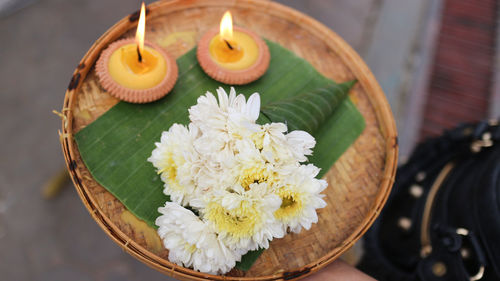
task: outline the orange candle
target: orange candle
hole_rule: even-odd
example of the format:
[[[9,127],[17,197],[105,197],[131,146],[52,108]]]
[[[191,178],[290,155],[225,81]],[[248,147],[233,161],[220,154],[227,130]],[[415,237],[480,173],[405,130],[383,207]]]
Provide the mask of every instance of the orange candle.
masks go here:
[[[178,74],[177,64],[162,48],[150,42],[145,41],[145,5],[142,3],[135,39],[125,39],[117,41],[110,45],[101,55],[96,65],[96,71],[99,76],[101,84],[109,93],[122,100],[135,103],[142,103],[154,101],[166,95],[173,87],[176,81]]]
[[[204,71],[215,80],[228,84],[246,84],[255,80],[262,76],[269,66],[270,55],[267,46],[263,40],[251,31],[238,27],[233,27],[231,14],[228,10],[222,18],[219,29],[213,29],[204,34],[198,45],[197,56],[199,62]]]

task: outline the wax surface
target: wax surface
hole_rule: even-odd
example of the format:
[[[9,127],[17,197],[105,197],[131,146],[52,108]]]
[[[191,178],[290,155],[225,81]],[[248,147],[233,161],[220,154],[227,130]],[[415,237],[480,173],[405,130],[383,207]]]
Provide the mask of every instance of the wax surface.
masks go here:
[[[229,48],[226,42],[221,39],[220,35],[214,36],[209,45],[209,49],[211,57],[217,64],[223,68],[231,70],[243,70],[248,68],[254,64],[258,58],[259,52],[258,46],[252,37],[245,33],[238,31],[233,31],[233,39],[229,42],[233,49]]]
[[[152,48],[145,46],[142,56],[142,62],[139,62],[137,51],[137,46],[134,44],[127,44],[117,49],[111,56],[108,63],[109,74],[116,82],[125,87],[133,89],[146,89],[151,88],[159,84],[164,79],[167,72],[167,68],[166,61],[160,53]]]

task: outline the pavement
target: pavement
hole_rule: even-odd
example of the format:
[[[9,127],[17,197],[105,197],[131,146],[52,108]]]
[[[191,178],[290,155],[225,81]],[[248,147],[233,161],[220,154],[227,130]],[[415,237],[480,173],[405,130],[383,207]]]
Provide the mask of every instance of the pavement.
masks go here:
[[[44,183],[64,167],[57,131],[60,127],[60,118],[50,112],[54,109],[60,110],[65,91],[73,71],[80,59],[96,39],[115,22],[138,8],[138,0],[86,0],[38,0],[14,13],[0,17],[0,130],[2,138],[0,169],[0,280],[107,280],[173,280],[147,267],[124,252],[107,237],[88,214],[70,183],[54,200],[44,200],[41,193]],[[406,112],[410,103],[420,98],[412,96],[416,77],[423,77],[426,73],[422,64],[429,55],[420,45],[428,32],[427,22],[434,0],[313,0],[309,1],[291,0],[279,0],[284,3],[312,16],[338,33],[359,52],[371,68],[385,91],[394,113],[401,135],[411,132]],[[401,143],[402,150],[408,152],[413,144],[413,138]]]

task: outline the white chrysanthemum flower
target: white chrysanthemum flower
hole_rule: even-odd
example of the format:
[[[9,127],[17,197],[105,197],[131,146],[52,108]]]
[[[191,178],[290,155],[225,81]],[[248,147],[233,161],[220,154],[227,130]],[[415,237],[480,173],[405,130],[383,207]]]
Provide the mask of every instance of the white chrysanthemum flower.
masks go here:
[[[314,138],[307,132],[298,130],[287,133],[287,126],[283,123],[268,123],[261,126],[259,131],[252,134],[251,137],[255,145],[261,152],[266,160],[272,163],[283,163],[295,161],[302,162],[307,161],[306,155],[312,155],[312,149],[316,143]]]
[[[291,231],[298,233],[303,228],[310,229],[312,223],[317,223],[318,219],[316,209],[326,207],[326,202],[322,199],[324,195],[319,193],[327,187],[327,182],[324,180],[319,180],[314,177],[319,173],[319,169],[313,165],[309,164],[300,166],[288,177],[281,183],[281,187],[275,191],[282,201],[280,208],[275,211],[274,215],[283,225],[284,229],[290,228]]]
[[[207,92],[204,96],[199,97],[196,104],[189,109],[190,120],[203,132],[203,140],[201,143],[208,145],[197,145],[197,149],[203,154],[216,153],[220,152],[224,150],[231,151],[234,140],[241,139],[258,130],[259,126],[255,124],[260,112],[260,97],[258,93],[251,95],[247,101],[243,94],[237,95],[235,89],[231,86],[229,97],[222,87],[217,88],[218,101],[211,92]]]
[[[266,183],[270,189],[278,179],[280,173],[275,166],[267,161],[251,141],[245,139],[236,142],[235,147],[237,154],[235,157],[235,161],[232,166],[227,166],[227,169],[229,169],[234,180],[234,184],[242,186],[246,190],[250,189],[250,185],[253,183]]]
[[[219,154],[210,154],[201,156],[197,172],[192,174],[191,176],[196,185],[196,196],[201,196],[215,190],[225,190],[228,186],[232,186],[235,181],[234,176],[231,172],[231,169],[226,168],[233,166],[235,162],[233,154],[228,154],[224,156],[224,152],[220,152]]]
[[[227,115],[219,107],[216,97],[212,93],[207,91],[205,95],[200,96],[197,100],[197,104],[188,109],[189,113],[189,117],[191,121],[199,127],[202,132],[213,130],[224,131],[226,127],[227,119]]]
[[[160,207],[158,210],[162,215],[157,218],[155,222],[158,227],[159,225],[158,233],[163,241],[164,245],[169,251],[169,260],[181,266],[190,267],[201,272],[213,274],[223,274],[231,270],[235,265],[236,261],[240,261],[242,255],[226,247],[213,231],[192,212],[175,203],[167,202],[164,207]]]
[[[277,164],[295,161],[294,154],[291,150],[292,147],[288,144],[286,134],[287,128],[286,124],[282,123],[268,123],[261,126],[259,131],[253,134],[252,134],[251,138],[255,145],[257,149],[261,151],[263,158],[270,163]]]
[[[287,142],[293,154],[297,161],[302,162],[307,161],[306,155],[312,155],[312,150],[316,144],[315,138],[307,132],[299,130],[296,130],[291,132],[286,135]]]
[[[245,190],[240,186],[235,186],[233,190],[229,191],[218,191],[213,193],[211,197],[206,197],[202,199],[192,201],[194,206],[199,209],[204,221],[210,225],[228,247],[243,254],[250,250],[255,250],[259,248],[268,248],[270,240],[274,238],[280,238],[284,236],[284,230],[279,222],[274,218],[274,212],[279,208],[281,201],[278,196],[269,192],[267,184],[254,184],[250,185],[249,190]]]
[[[193,147],[194,140],[199,137],[199,129],[191,123],[188,128],[178,124],[173,124],[169,130],[162,133],[161,141],[156,143],[156,147],[153,151],[151,156],[147,160],[152,163],[159,173],[164,184],[164,193],[170,196],[171,200],[179,204],[186,205],[196,194],[196,184],[192,175],[198,173],[203,161],[200,160],[200,156]]]

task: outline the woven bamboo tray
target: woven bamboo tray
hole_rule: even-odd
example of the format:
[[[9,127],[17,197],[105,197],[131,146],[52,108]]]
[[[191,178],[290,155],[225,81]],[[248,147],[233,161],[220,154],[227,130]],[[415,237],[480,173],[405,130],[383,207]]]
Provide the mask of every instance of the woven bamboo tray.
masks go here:
[[[365,232],[377,217],[387,198],[394,180],[397,156],[397,134],[392,114],[383,92],[371,72],[355,51],[336,34],[313,19],[290,8],[269,1],[243,0],[232,1],[214,0],[179,0],[158,2],[148,6],[146,38],[164,47],[173,55],[177,57],[190,50],[205,31],[218,25],[223,12],[229,9],[233,14],[236,25],[247,27],[261,36],[279,43],[308,61],[324,75],[339,82],[355,79],[359,81],[350,95],[366,120],[366,129],[353,145],[348,149],[325,176],[330,185],[325,191],[328,207],[318,210],[319,222],[308,231],[303,231],[299,234],[289,234],[285,238],[273,240],[269,249],[264,252],[248,272],[233,270],[225,276],[214,276],[201,273],[172,264],[167,259],[168,251],[164,249],[155,231],[129,213],[120,202],[95,181],[82,161],[73,135],[119,102],[103,90],[96,77],[94,65],[102,50],[117,39],[134,35],[138,17],[137,12],[126,17],[113,26],[94,43],[77,67],[66,92],[63,109],[63,126],[60,134],[65,160],[75,186],[85,206],[95,220],[112,239],[129,253],[149,266],[181,280],[287,280],[301,278],[318,270],[337,258],[354,244]]]

